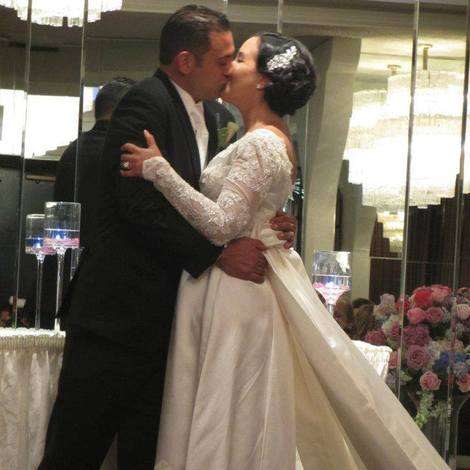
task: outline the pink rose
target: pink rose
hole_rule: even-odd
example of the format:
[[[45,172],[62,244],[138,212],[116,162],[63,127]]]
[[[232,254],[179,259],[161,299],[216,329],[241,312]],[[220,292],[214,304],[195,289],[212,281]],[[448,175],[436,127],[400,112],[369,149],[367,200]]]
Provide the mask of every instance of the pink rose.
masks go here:
[[[420,308],[415,307],[409,310],[408,309],[407,316],[410,323],[415,325],[420,323],[424,321],[427,317],[425,311]]]
[[[365,337],[364,341],[374,345],[386,345],[387,343],[386,338],[384,334],[381,329],[377,329],[379,330],[372,330],[368,331]]]
[[[403,298],[403,296],[400,296],[396,303],[396,307],[397,311],[400,311],[400,308],[403,303],[403,309],[405,313],[407,312],[410,307],[410,302],[408,298],[408,297]]]
[[[459,319],[464,321],[468,319],[470,316],[470,306],[467,304],[458,304],[454,306],[457,317],[459,318]]]
[[[397,367],[398,359],[398,352],[396,351],[392,351],[389,358],[389,369],[394,369]]]
[[[425,391],[432,391],[440,389],[441,381],[436,374],[431,371],[426,371],[420,378],[420,382],[421,388]]]
[[[450,288],[446,286],[436,284],[438,285],[433,285],[431,286],[432,294],[432,298],[433,302],[440,303],[444,301],[446,297],[450,296],[452,292]]]
[[[441,307],[431,307],[426,310],[426,319],[432,324],[436,324],[442,321],[444,317],[444,313]]]
[[[428,327],[422,324],[418,325],[409,325],[403,329],[404,341],[406,346],[416,345],[423,346],[427,345],[431,340]]]
[[[468,373],[464,374],[458,381],[457,379],[457,384],[461,392],[464,393],[470,392],[470,374]]]
[[[390,330],[390,337],[391,339],[396,341],[400,339],[400,325],[398,322],[394,322]]]
[[[428,351],[424,347],[416,345],[411,345],[407,351],[406,358],[407,364],[409,368],[417,370],[423,368],[429,361],[430,357]]]
[[[414,306],[419,308],[426,309],[432,306],[432,289],[425,287],[421,287],[416,289],[413,293],[412,299]]]

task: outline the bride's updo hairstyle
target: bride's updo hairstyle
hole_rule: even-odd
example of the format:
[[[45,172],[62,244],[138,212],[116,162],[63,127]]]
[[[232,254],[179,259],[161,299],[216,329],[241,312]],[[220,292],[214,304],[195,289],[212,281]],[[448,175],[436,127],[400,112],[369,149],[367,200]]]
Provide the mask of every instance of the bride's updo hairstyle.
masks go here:
[[[317,78],[313,63],[313,59],[307,48],[300,41],[273,33],[261,33],[257,35],[260,39],[260,45],[257,62],[257,71],[269,79],[270,83],[264,88],[264,97],[269,107],[280,116],[293,115],[295,111],[305,105],[315,90]]]

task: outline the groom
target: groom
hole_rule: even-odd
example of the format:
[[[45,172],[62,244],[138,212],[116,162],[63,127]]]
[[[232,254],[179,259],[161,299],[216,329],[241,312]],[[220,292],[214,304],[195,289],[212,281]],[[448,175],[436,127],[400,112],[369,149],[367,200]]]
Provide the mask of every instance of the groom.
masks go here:
[[[213,246],[189,225],[151,184],[141,179],[123,178],[119,176],[121,148],[126,141],[144,145],[143,129],[150,131],[174,168],[189,183],[197,189],[201,171],[217,149],[217,135],[214,119],[202,102],[217,97],[227,83],[235,48],[229,22],[224,15],[203,7],[187,6],[172,15],[163,28],[160,43],[160,69],[151,77],[131,88],[114,111],[102,158],[99,218],[93,239],[83,256],[79,269],[68,291],[59,314],[67,332],[63,363],[57,397],[50,420],[44,457],[39,469],[69,470],[98,469],[113,439],[117,434],[119,470],[153,470],[167,353],[179,279],[183,269],[195,278],[215,263],[229,275],[257,283],[263,282],[266,266],[262,242],[246,238],[236,240],[223,249]],[[295,226],[290,218],[284,216],[276,220],[282,239],[290,240]]]

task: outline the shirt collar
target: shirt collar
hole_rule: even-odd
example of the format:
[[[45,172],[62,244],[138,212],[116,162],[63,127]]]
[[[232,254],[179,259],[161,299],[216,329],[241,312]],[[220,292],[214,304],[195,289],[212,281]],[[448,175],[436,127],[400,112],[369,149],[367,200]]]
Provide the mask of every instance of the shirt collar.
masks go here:
[[[177,91],[189,115],[192,110],[200,114],[204,115],[204,110],[202,100],[196,103],[192,96],[185,90],[173,81],[173,80],[169,79]]]

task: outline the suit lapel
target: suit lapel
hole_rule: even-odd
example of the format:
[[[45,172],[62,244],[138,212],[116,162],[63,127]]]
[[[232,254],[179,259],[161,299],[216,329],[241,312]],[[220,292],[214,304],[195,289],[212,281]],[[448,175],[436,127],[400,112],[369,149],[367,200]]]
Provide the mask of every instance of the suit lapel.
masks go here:
[[[199,153],[196,139],[192,125],[185,107],[178,92],[171,82],[167,75],[162,70],[157,70],[154,76],[160,79],[167,89],[174,103],[176,112],[182,127],[184,136],[190,152],[191,166],[194,173],[194,178],[198,185],[201,173],[201,169]]]
[[[207,164],[214,157],[217,152],[218,146],[218,132],[217,125],[215,117],[211,111],[210,113],[209,107],[204,102],[204,114],[205,120],[209,135],[207,157]]]

